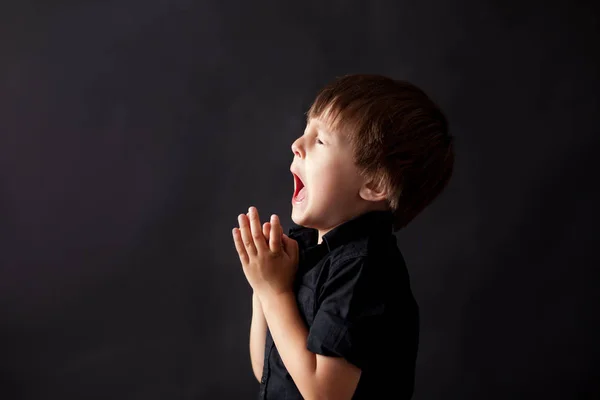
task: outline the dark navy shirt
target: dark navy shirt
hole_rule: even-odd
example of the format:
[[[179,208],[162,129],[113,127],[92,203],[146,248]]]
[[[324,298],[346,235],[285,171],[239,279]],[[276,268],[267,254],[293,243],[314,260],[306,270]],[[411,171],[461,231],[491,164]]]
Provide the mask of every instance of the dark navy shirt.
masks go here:
[[[411,399],[413,392],[415,364],[418,344],[419,326],[418,306],[411,291],[408,272],[392,230],[392,214],[388,211],[371,211],[347,221],[325,234],[321,244],[317,244],[318,230],[295,225],[290,229],[288,236],[299,242],[300,258],[294,289],[300,314],[308,328],[307,349],[317,354],[334,357],[342,357],[362,370],[361,376],[353,399]],[[259,399],[282,400],[303,399],[282,360],[267,329],[264,364]]]

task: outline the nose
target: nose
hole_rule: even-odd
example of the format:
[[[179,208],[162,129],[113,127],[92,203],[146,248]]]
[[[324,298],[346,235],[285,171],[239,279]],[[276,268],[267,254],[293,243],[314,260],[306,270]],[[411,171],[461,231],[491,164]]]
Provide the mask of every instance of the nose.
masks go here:
[[[291,149],[294,155],[299,157],[301,158],[303,157],[299,144],[300,138],[298,138],[293,143],[292,142]]]

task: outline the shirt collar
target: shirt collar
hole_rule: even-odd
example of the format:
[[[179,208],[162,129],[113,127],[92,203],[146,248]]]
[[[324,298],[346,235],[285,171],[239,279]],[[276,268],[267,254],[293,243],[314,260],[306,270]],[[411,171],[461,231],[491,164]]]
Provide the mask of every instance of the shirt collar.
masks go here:
[[[329,252],[339,246],[350,242],[361,237],[370,236],[376,234],[392,234],[392,212],[389,210],[377,210],[367,212],[351,219],[339,225],[324,235],[322,243],[325,243]],[[296,240],[305,248],[309,248],[317,245],[318,237],[318,233],[317,229],[305,227],[294,224],[289,230],[289,236]]]

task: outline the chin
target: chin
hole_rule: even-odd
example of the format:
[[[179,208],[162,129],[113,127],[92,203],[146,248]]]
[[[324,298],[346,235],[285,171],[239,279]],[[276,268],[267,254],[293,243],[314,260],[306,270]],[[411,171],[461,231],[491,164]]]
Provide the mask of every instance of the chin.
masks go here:
[[[305,226],[304,224],[304,220],[303,216],[299,216],[299,212],[293,208],[291,214],[291,218],[294,223],[298,225]]]
[[[305,208],[301,208],[297,205],[294,205],[292,210],[291,217],[292,220],[295,224],[306,227],[309,227],[310,221],[310,219],[307,214],[307,210]]]
[[[292,221],[298,225],[308,228],[319,229],[318,227],[323,225],[323,223],[326,219],[327,212],[324,210],[317,211],[313,210],[311,212],[310,207],[306,207],[296,208],[298,206],[294,206],[292,210],[291,217]]]

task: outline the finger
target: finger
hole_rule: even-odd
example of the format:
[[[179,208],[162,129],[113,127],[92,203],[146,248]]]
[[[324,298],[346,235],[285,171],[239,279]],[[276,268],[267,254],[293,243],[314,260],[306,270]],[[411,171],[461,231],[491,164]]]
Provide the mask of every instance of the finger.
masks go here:
[[[264,237],[263,233],[261,229],[260,221],[257,208],[253,206],[249,208],[249,214],[251,230],[253,240],[258,252],[260,253],[264,251],[268,250],[268,246]]]
[[[282,236],[282,230],[281,225],[279,219],[277,215],[273,214],[271,217],[271,226],[272,224],[270,235],[269,245],[272,252],[277,253],[281,251],[282,243],[281,244]]]
[[[263,225],[263,234],[265,238],[265,240],[269,241],[270,237],[270,232],[271,226],[269,222],[265,222]]]
[[[247,253],[249,257],[254,256],[258,253],[254,243],[250,229],[248,219],[245,214],[240,214],[238,217],[240,228],[242,241]]]
[[[237,228],[233,228],[232,232],[236,250],[243,265],[244,267],[249,261],[249,259],[245,248],[242,241],[241,234],[240,230]]]

